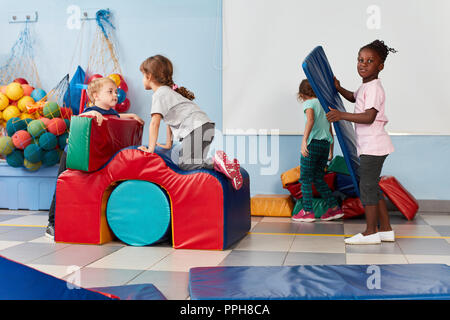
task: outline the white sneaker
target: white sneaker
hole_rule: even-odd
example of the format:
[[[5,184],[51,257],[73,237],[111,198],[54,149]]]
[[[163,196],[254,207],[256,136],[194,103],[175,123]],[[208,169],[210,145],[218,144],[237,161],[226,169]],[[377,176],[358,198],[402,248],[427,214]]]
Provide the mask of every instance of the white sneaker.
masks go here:
[[[392,231],[378,232],[379,236],[380,236],[380,240],[386,242],[395,242],[395,235],[393,229]]]
[[[365,236],[361,233],[358,233],[352,237],[348,238],[345,239],[345,243],[350,245],[367,244],[380,244],[381,240],[379,234],[377,233]]]

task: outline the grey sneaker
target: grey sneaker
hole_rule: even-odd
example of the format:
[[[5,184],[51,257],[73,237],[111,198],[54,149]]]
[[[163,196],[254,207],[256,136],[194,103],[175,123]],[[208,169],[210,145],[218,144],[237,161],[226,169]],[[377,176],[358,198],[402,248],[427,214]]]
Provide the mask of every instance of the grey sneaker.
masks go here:
[[[50,224],[49,224],[46,229],[45,236],[49,238],[54,239],[54,226]]]

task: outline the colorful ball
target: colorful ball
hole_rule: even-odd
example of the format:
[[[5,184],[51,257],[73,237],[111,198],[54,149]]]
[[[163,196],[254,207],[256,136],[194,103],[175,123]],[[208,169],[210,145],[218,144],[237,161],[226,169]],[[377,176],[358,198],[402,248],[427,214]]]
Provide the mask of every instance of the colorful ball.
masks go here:
[[[128,92],[128,87],[125,81],[123,80],[122,79],[118,87],[119,88],[125,91],[126,92]]]
[[[26,79],[22,78],[17,78],[13,81],[20,84],[22,84],[20,85],[27,84],[28,86],[28,81]]]
[[[47,130],[53,134],[57,136],[61,135],[61,134],[65,133],[66,129],[67,129],[66,124],[64,120],[60,118],[55,118],[51,119],[47,127]]]
[[[34,120],[30,122],[27,127],[27,131],[35,138],[37,138],[45,132],[45,124],[40,120]]]
[[[36,171],[41,167],[42,163],[43,162],[39,162],[41,161],[34,163],[35,162],[31,162],[26,159],[24,161],[24,167],[30,171]]]
[[[29,114],[24,112],[24,114],[23,112],[20,116],[20,119],[24,120],[27,119],[33,120],[36,119],[32,116],[34,115]]]
[[[51,119],[58,117],[60,117],[61,113],[60,108],[56,102],[47,102],[43,109],[43,113],[46,118]]]
[[[37,88],[33,90],[30,96],[36,101],[36,102],[41,100],[46,96],[46,92],[43,89]]]
[[[9,99],[15,101],[19,100],[23,95],[24,93],[24,91],[21,85],[21,84],[14,82],[9,84],[8,84],[6,88],[6,94]]]
[[[122,103],[126,98],[126,92],[122,89],[118,88],[117,91],[118,104]]]
[[[7,95],[6,94],[6,87],[8,86],[4,85],[2,86],[0,86],[0,93]]]
[[[47,151],[55,149],[57,145],[58,141],[57,137],[53,134],[49,132],[45,132],[47,133],[42,134],[39,139],[39,145],[42,149]]]
[[[37,144],[31,144],[27,146],[24,151],[24,155],[25,159],[31,162],[35,163],[41,161],[43,156],[44,152]]]
[[[0,136],[0,154],[4,156],[6,156],[10,154],[14,149],[14,145],[11,137],[6,136],[2,136],[1,138]]]
[[[65,130],[70,131],[70,120],[66,119],[64,119],[65,123],[66,123],[66,127],[67,129]]]
[[[30,134],[25,130],[20,130],[16,132],[15,132],[13,136],[12,135],[12,140],[15,147],[19,149],[24,150],[27,146],[31,144],[32,140],[32,138]]]
[[[50,123],[50,119],[45,117],[40,117],[39,120],[40,120],[44,123],[46,128],[47,128],[49,123]]]
[[[9,103],[9,99],[5,94],[1,93],[0,94],[0,111],[2,111],[8,107]]]
[[[63,134],[58,137],[57,136],[59,148],[63,150],[66,146],[67,144],[67,140],[69,135],[67,132]]]
[[[23,166],[24,160],[23,151],[21,150],[16,149],[6,157],[6,160],[9,166],[16,168],[21,167]]]
[[[26,130],[27,126],[26,122],[17,117],[15,117],[10,119],[9,119],[6,125],[6,130],[9,136],[12,137],[14,134],[15,133],[20,130]]]
[[[59,161],[59,155],[56,149],[52,149],[54,150],[47,151],[45,152],[42,160],[42,164],[46,166],[52,166],[58,163]]]
[[[10,119],[15,117],[19,117],[21,113],[17,106],[10,105],[4,110],[3,111],[3,119],[6,121],[10,120]]]
[[[111,74],[107,77],[113,80],[116,84],[116,86],[119,86],[121,81],[121,78],[119,74]]]
[[[123,113],[128,111],[130,107],[130,102],[128,98],[127,98],[121,103],[116,105],[114,109],[119,113]]]
[[[35,88],[31,86],[28,84],[22,84],[22,87],[24,91],[24,96],[30,96],[32,92],[33,92]]]
[[[21,112],[25,112],[28,110],[27,107],[28,106],[30,106],[35,103],[34,99],[29,96],[24,96],[18,101],[17,106]]]

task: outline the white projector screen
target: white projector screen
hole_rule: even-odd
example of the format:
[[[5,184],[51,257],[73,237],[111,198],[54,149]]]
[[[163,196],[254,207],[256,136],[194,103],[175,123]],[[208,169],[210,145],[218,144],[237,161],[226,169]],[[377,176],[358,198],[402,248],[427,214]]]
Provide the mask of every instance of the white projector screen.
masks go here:
[[[224,133],[255,130],[279,130],[280,134],[302,134],[304,129],[304,118],[301,105],[296,98],[299,82],[305,78],[301,65],[304,59],[313,48],[319,45],[323,46],[335,75],[346,89],[354,91],[362,84],[356,69],[357,54],[360,47],[376,39],[384,40],[387,45],[398,50],[397,54],[389,54],[380,76],[386,93],[386,111],[389,121],[387,128],[390,134],[450,135],[450,0],[405,0],[387,1],[346,0],[342,1],[326,0],[311,1],[297,0],[223,0],[223,125]],[[347,111],[353,112],[354,105],[344,100]]]

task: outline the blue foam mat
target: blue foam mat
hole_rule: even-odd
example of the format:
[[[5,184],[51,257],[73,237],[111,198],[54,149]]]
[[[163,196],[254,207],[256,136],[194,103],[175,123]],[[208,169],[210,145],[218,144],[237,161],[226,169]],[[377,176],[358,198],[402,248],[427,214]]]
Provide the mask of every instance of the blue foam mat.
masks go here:
[[[334,76],[328,60],[322,47],[318,45],[305,59],[302,66],[305,73],[325,112],[328,112],[330,106],[344,112],[347,112],[334,84]],[[359,196],[359,178],[358,174],[359,160],[357,153],[355,132],[351,122],[341,120],[333,123],[338,140],[355,188],[355,193]]]
[[[123,300],[167,300],[165,296],[152,284],[134,284],[136,285],[113,286],[107,287],[103,287],[91,288],[91,289],[102,292],[111,294]]]
[[[395,264],[391,265],[313,265],[285,266],[253,267],[207,267],[191,268],[189,274],[189,292],[192,300],[347,300],[438,299],[450,299],[450,267],[443,264]]]

